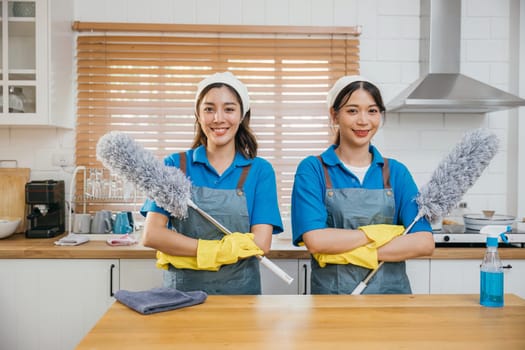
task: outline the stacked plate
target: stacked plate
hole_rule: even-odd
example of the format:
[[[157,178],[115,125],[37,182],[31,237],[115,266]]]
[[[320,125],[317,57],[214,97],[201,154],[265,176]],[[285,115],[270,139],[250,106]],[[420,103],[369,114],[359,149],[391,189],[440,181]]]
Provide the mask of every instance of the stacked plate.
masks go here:
[[[490,225],[512,225],[515,220],[514,216],[507,215],[503,215],[495,214],[491,216],[487,216],[483,214],[466,214],[463,216],[464,220],[465,226],[467,230],[475,230],[479,231],[483,226]]]

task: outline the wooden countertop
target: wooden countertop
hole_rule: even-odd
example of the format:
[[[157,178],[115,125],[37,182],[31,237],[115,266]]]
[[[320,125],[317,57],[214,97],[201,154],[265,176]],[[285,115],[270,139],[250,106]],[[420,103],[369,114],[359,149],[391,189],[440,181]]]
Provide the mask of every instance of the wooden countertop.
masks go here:
[[[141,315],[118,302],[114,303],[78,346],[76,350],[113,349],[253,349],[374,349],[506,349],[525,349],[525,300],[510,294],[505,296],[505,306],[501,308],[488,308],[479,306],[479,295],[307,295],[281,296],[273,295],[251,296],[209,296],[205,303],[191,307],[148,315]]]
[[[23,234],[15,234],[7,238],[0,240],[0,259],[68,259],[73,258],[84,259],[155,259],[155,250],[143,246],[139,243],[131,246],[122,246],[116,247],[107,245],[105,240],[100,239],[98,234],[96,240],[92,240],[84,244],[76,246],[54,246],[54,242],[63,236],[43,239],[26,239]],[[309,259],[309,254],[304,247],[293,247],[290,240],[274,239],[272,245],[272,251],[266,256],[271,259]],[[423,257],[420,259],[482,259],[485,249],[481,248],[436,248],[432,257]],[[525,259],[525,248],[499,248],[499,254],[502,259]]]

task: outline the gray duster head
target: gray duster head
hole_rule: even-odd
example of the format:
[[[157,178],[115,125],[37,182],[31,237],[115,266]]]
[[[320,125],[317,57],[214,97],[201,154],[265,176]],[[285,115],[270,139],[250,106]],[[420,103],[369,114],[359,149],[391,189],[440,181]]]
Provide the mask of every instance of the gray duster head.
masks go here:
[[[183,218],[187,216],[187,209],[188,203],[191,198],[191,183],[179,168],[166,166],[152,154],[126,134],[118,132],[110,132],[99,139],[96,150],[98,159],[112,172],[122,177],[127,181],[133,184],[161,207],[176,217]]]
[[[440,163],[433,173],[429,182],[422,188],[416,199],[419,209],[418,217],[425,216],[429,221],[433,221],[437,218],[447,215],[450,211],[461,199],[466,192],[476,181],[498,151],[499,141],[497,137],[486,129],[477,129],[470,132],[466,133],[460,141],[444,159]]]

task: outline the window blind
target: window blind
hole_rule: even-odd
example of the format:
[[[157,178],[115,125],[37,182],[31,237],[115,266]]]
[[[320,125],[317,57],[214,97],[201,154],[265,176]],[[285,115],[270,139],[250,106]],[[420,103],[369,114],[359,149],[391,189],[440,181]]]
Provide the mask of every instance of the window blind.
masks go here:
[[[103,168],[96,158],[96,144],[100,136],[112,130],[126,132],[161,159],[166,155],[188,149],[192,144],[195,123],[194,102],[197,83],[214,72],[231,71],[248,87],[251,101],[251,124],[259,144],[258,156],[265,158],[273,164],[276,173],[280,207],[285,216],[289,211],[294,172],[299,161],[308,155],[317,155],[332,142],[326,103],[326,92],[340,76],[359,73],[359,52],[358,31],[354,30],[346,33],[299,34],[290,29],[290,33],[263,33],[243,25],[243,31],[238,33],[227,30],[220,32],[220,26],[209,33],[201,28],[199,32],[178,31],[158,33],[131,31],[127,33],[107,31],[100,33],[80,34],[77,39],[77,79],[78,83],[76,161],[87,168]],[[144,197],[140,195],[124,200],[101,196],[88,197],[87,204],[89,212],[103,208],[131,210],[143,202]],[[77,195],[86,203],[82,176],[77,177]]]

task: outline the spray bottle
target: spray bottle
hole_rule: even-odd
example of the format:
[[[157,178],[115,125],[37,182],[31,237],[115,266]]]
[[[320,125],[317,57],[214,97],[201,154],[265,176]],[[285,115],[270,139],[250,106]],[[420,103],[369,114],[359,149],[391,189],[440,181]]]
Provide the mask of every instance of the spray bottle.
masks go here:
[[[481,228],[480,233],[488,235],[486,241],[487,248],[480,270],[480,304],[487,307],[502,307],[504,304],[504,278],[502,264],[497,250],[498,246],[498,239],[501,238],[504,242],[508,242],[505,233],[510,232],[512,227],[508,226],[498,225],[489,225]]]

